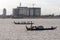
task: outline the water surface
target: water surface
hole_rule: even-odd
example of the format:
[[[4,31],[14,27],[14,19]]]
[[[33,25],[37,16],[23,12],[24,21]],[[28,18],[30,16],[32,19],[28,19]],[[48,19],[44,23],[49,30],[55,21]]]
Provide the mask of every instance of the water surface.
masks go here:
[[[60,40],[60,19],[0,19],[0,40]],[[25,25],[16,25],[15,26],[14,21],[18,22],[19,20],[19,22],[24,21],[31,21],[36,24],[33,25],[43,25],[44,27],[48,27],[55,26],[53,27],[57,26],[57,29],[56,30],[52,30],[38,31],[27,31],[25,27]],[[28,26],[30,26],[29,24]]]

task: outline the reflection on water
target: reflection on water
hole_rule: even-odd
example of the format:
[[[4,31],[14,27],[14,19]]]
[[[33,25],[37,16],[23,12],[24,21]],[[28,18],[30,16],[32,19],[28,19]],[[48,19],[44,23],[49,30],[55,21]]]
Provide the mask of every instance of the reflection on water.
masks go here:
[[[59,40],[60,38],[60,19],[0,19],[0,40]],[[53,27],[57,26],[57,29],[56,30],[52,30],[38,31],[27,31],[25,27],[25,25],[16,25],[12,22],[17,21],[17,22],[20,21],[18,22],[25,21],[34,21],[32,22],[36,24],[33,25],[43,25],[44,27],[48,27],[55,26]]]

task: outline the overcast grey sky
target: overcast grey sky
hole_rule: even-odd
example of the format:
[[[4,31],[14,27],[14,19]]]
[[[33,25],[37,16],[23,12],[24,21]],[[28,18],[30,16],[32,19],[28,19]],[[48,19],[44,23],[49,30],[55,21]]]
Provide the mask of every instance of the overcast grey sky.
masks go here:
[[[4,13],[2,12],[4,7],[5,8],[7,9],[7,14],[12,14],[13,7],[14,8],[15,8],[20,5],[21,2],[21,6],[34,7],[32,5],[34,2],[36,8],[37,7],[41,7],[41,12],[44,16],[46,14],[50,14],[54,13],[55,15],[59,15],[60,13],[60,0],[0,0],[0,14]]]

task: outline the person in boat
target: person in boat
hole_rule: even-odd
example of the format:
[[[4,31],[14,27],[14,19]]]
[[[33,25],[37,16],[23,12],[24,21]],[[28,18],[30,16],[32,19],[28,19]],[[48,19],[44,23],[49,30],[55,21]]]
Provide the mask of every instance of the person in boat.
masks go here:
[[[51,30],[52,29],[55,27],[51,26]]]
[[[31,29],[36,29],[37,27],[36,26],[32,26]]]

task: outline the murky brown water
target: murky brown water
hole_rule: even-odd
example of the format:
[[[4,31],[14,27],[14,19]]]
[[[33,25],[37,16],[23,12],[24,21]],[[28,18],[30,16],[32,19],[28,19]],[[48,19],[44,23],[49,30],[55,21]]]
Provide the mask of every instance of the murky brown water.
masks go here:
[[[60,19],[0,19],[0,40],[60,40]],[[44,27],[48,27],[55,26],[53,27],[57,26],[57,29],[56,30],[52,30],[38,31],[27,31],[25,27],[25,25],[16,25],[12,22],[17,21],[17,22],[20,21],[18,22],[25,21],[34,21],[32,22],[36,24],[33,25],[43,25]]]

